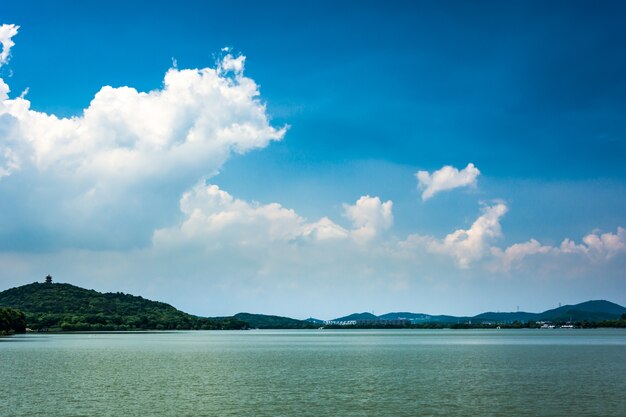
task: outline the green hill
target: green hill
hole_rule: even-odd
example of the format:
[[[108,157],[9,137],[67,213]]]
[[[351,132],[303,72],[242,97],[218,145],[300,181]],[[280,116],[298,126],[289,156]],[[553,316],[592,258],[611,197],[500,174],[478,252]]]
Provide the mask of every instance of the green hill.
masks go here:
[[[347,316],[342,317],[334,319],[334,321],[340,322],[351,321],[363,322],[364,321],[375,321],[379,320],[379,317],[371,313],[367,312],[362,312],[364,313],[354,313]]]
[[[81,331],[90,330],[96,331],[109,330],[188,330],[241,329],[249,327],[245,323],[233,317],[217,318],[204,318],[191,315],[178,310],[169,304],[148,300],[142,297],[121,293],[102,293],[68,284],[56,283],[34,283],[0,292],[0,307],[16,308],[25,313],[26,326],[34,330],[48,329],[53,330]]]
[[[614,303],[604,300],[593,300],[573,305],[567,305],[540,313],[539,317],[543,320],[558,321],[593,321],[614,320],[620,318],[621,314],[626,314],[626,308]]]
[[[248,323],[251,328],[264,329],[314,329],[320,326],[307,321],[278,316],[257,314],[245,313],[238,313],[233,317],[244,322]]]
[[[535,313],[523,312],[486,312],[473,317],[472,320],[483,321],[488,321],[500,323],[512,323],[516,321],[521,322],[535,321],[539,320],[539,314]]]

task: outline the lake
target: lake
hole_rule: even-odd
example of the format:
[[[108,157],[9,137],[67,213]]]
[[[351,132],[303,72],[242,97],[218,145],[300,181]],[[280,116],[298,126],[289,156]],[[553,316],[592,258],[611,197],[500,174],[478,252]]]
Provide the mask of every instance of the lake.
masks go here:
[[[573,329],[524,330],[387,330],[221,331],[123,333],[29,334],[0,339],[0,417],[106,416],[505,416],[626,416],[626,330],[608,329],[585,330]]]

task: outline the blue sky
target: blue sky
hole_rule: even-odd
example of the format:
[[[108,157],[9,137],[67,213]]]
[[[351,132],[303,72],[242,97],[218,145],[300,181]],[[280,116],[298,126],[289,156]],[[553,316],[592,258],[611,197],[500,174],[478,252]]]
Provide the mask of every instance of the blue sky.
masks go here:
[[[19,2],[3,4],[0,23],[20,26],[0,73],[9,90],[0,118],[0,234],[0,282],[6,287],[34,281],[50,272],[61,280],[101,290],[130,292],[161,300],[196,314],[219,315],[243,311],[327,318],[362,310],[468,314],[489,310],[539,310],[600,297],[626,305],[624,267],[626,256],[626,111],[626,7],[618,2],[332,2],[247,2],[229,5],[218,2]],[[174,86],[163,87],[166,71]],[[425,171],[430,186],[415,175]],[[210,74],[186,69],[217,69]],[[221,84],[219,95],[207,86]],[[148,100],[137,92],[153,92]]]

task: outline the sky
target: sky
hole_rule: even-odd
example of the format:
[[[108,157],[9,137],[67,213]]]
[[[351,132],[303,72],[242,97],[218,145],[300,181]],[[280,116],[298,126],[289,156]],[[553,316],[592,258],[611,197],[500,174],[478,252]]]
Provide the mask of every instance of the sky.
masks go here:
[[[626,5],[622,2],[308,1],[223,2],[211,1],[22,1],[1,2],[0,16],[0,289],[31,283],[51,274],[55,280],[102,291],[124,292],[166,302],[194,315],[217,316],[246,312],[329,319],[355,312],[407,311],[434,314],[474,315],[486,311],[537,311],[600,298],[626,305]]]

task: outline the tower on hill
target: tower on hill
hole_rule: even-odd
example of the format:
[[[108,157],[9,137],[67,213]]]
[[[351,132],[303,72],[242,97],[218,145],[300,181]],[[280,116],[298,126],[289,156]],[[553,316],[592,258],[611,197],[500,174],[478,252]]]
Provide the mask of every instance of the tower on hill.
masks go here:
[[[47,275],[45,278],[45,282],[46,284],[50,284],[52,283],[52,279],[51,275]]]

